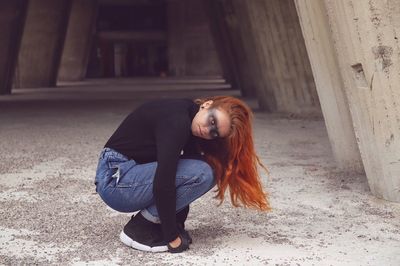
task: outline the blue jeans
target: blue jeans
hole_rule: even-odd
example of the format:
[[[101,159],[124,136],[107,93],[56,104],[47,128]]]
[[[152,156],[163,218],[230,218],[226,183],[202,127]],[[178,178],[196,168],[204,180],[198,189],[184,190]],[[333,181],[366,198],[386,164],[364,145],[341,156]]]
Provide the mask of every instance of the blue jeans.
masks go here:
[[[140,210],[143,216],[147,219],[156,223],[160,223],[158,212],[155,203],[153,192],[153,182],[157,166],[157,162],[139,164],[114,150],[109,148],[104,148],[100,155],[95,181],[97,192],[106,204],[110,207],[121,212],[132,212]],[[176,185],[176,212],[178,212],[211,189],[215,184],[212,168],[205,162],[201,160],[187,159],[180,159],[178,163],[175,185]]]

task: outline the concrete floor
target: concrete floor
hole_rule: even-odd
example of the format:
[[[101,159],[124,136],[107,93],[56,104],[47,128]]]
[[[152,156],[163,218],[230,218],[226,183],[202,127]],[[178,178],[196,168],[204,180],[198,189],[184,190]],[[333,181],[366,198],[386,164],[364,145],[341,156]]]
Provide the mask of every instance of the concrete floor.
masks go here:
[[[211,192],[191,205],[187,227],[194,241],[189,251],[181,254],[149,254],[129,249],[118,241],[119,231],[129,219],[129,215],[118,213],[106,207],[94,191],[93,181],[98,155],[105,142],[125,116],[138,104],[151,98],[170,97],[194,97],[223,94],[239,95],[237,91],[224,87],[197,84],[202,90],[193,90],[194,86],[180,86],[173,82],[167,86],[157,82],[146,84],[128,81],[114,83],[109,80],[58,88],[34,90],[16,90],[13,96],[0,96],[0,252],[0,265],[32,264],[81,265],[340,265],[400,265],[400,205],[377,199],[370,194],[365,176],[361,174],[339,172],[334,165],[324,124],[322,118],[302,119],[277,114],[255,113],[256,146],[260,156],[271,172],[270,177],[263,175],[264,186],[270,194],[273,212],[265,213],[231,207],[228,200],[219,207]],[[173,86],[173,91],[165,92]]]

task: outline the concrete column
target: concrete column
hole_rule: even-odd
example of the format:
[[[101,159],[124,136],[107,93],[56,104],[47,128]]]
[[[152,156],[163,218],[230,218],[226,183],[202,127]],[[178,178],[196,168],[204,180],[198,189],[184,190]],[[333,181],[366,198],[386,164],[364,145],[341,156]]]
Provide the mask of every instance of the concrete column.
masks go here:
[[[324,2],[319,0],[295,0],[305,41],[314,75],[314,78],[324,118],[333,153],[339,168],[348,171],[355,171],[359,172],[363,171],[363,167],[357,142],[346,96],[344,92],[344,83],[340,73],[332,38],[327,13],[325,7]]]
[[[16,0],[14,1],[0,0],[0,76],[0,94],[10,94],[11,92],[14,73],[21,41],[24,23],[26,17],[26,13],[28,1],[26,0]]]
[[[222,5],[223,13],[218,17],[225,25],[226,31],[233,49],[235,58],[235,63],[238,69],[237,74],[240,81],[242,91],[244,96],[256,96],[258,100],[261,109],[269,111],[275,111],[277,110],[274,92],[262,70],[262,57],[257,53],[254,32],[251,28],[249,12],[246,1],[238,0],[222,0]]]
[[[400,0],[390,0],[386,1],[376,0],[363,1],[357,0],[325,0],[341,73],[345,83],[345,90],[349,103],[361,155],[368,180],[372,193],[378,197],[393,201],[400,202],[400,74],[400,47],[399,43],[400,33]]]
[[[61,63],[58,75],[58,80],[65,81],[78,81],[84,79],[86,75],[87,66],[91,47],[94,33],[94,28],[97,15],[97,0],[73,0],[70,17],[69,16],[68,28],[62,55]]]
[[[57,74],[60,62],[63,45],[66,33],[68,19],[71,6],[71,0],[30,0],[28,7],[28,11],[23,34],[21,46],[18,59],[18,64],[16,72],[15,87],[51,87],[56,85]]]
[[[186,67],[185,57],[185,53],[184,44],[185,40],[183,32],[184,32],[185,24],[184,14],[185,6],[180,2],[176,0],[169,0],[167,3],[167,13],[168,29],[167,27],[168,35],[168,55],[169,71],[172,76],[184,76]]]
[[[255,46],[254,49],[260,59],[260,67],[264,80],[265,88],[270,88],[274,92],[267,95],[274,95],[276,102],[276,111],[286,112],[303,115],[307,115],[312,114],[321,115],[321,111],[310,64],[307,54],[295,6],[293,0],[253,0],[251,1],[245,1],[249,16],[251,36],[253,37]],[[263,101],[267,102],[267,98]],[[245,37],[246,40],[250,38]]]
[[[217,55],[216,49],[213,42],[207,18],[203,6],[202,0],[170,0],[167,2],[168,38],[168,52],[169,70],[170,74],[175,76],[212,75],[222,75],[221,67]]]
[[[243,90],[239,68],[240,68],[239,58],[235,55],[232,40],[225,21],[224,18],[224,12],[223,8],[222,1],[208,0],[203,1],[213,39],[217,52],[223,75],[227,82],[231,84],[233,88],[237,89],[242,91],[243,96],[251,96],[251,94]]]

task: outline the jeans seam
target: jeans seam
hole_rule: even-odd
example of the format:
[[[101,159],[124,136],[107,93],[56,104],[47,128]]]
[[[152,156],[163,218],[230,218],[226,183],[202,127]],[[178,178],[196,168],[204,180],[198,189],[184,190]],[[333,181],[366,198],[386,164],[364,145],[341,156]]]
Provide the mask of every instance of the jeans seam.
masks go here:
[[[141,184],[136,184],[132,183],[132,184],[123,183],[121,184],[123,185],[119,185],[122,183],[118,183],[115,187],[120,188],[132,188],[132,189],[144,186],[150,185],[153,183]]]

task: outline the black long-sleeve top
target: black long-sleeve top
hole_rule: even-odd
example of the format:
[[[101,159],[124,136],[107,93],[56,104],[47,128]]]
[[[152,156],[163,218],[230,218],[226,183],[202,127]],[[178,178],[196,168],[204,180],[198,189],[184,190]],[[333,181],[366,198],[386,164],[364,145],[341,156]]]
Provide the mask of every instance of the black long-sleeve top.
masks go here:
[[[193,157],[200,156],[195,145],[196,138],[191,134],[191,123],[195,115],[199,111],[199,106],[189,99],[182,99],[178,100],[160,100],[147,103],[141,106],[128,115],[107,142],[105,147],[111,148],[132,159],[139,163],[147,163],[157,161],[157,167],[154,179],[153,188],[154,197],[162,227],[165,241],[173,241],[178,235],[175,216],[176,210],[176,194],[175,179],[178,161],[181,156],[181,152],[183,149],[185,157]]]

